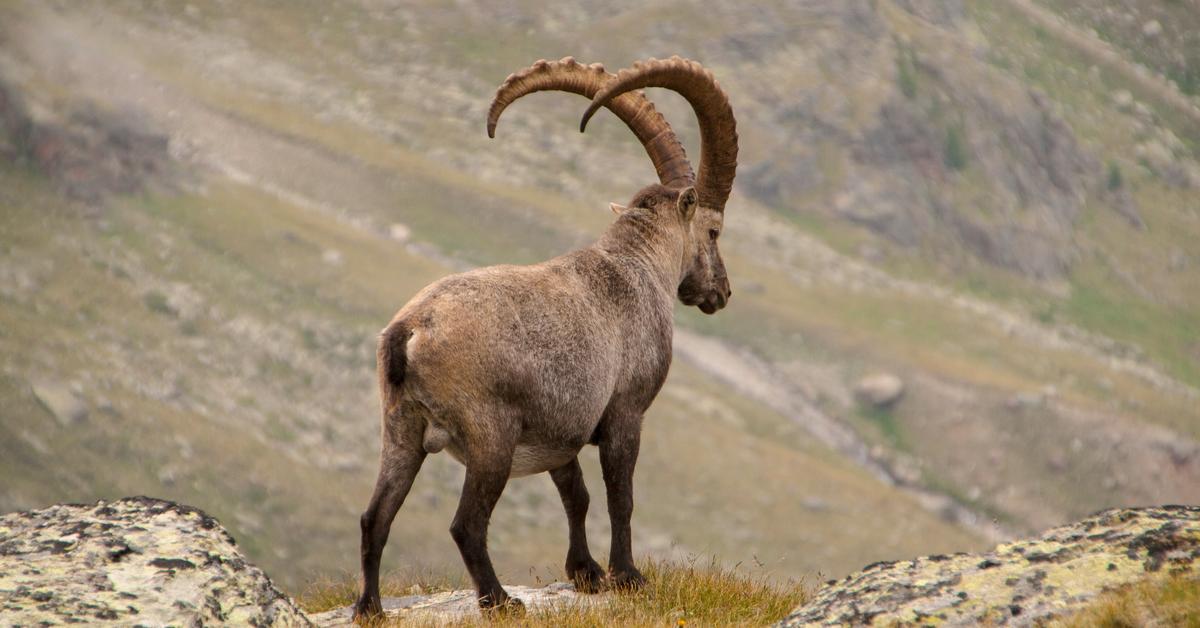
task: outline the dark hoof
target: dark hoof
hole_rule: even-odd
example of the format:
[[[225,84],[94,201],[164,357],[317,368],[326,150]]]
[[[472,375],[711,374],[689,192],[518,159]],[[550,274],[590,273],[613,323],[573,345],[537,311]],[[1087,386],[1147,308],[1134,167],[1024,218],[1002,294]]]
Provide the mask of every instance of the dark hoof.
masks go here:
[[[566,570],[568,576],[574,584],[576,590],[583,593],[596,593],[600,591],[603,585],[605,573],[601,566],[589,557],[586,562],[574,565],[568,563]]]
[[[500,594],[488,594],[479,598],[479,603],[482,614],[486,617],[493,618],[499,617],[520,618],[525,616],[525,606],[519,599],[511,597],[502,591]]]
[[[359,598],[354,607],[353,622],[359,622],[370,621],[382,615],[382,607],[379,598],[369,599],[365,596]]]
[[[611,576],[612,587],[617,590],[633,591],[639,590],[645,586],[646,580],[644,576],[633,566],[623,570],[613,572]]]

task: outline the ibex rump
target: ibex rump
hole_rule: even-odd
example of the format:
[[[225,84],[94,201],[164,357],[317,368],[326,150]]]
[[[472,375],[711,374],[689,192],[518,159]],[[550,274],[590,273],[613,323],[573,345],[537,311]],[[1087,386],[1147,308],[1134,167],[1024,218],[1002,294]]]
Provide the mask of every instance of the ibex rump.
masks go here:
[[[363,588],[355,616],[379,614],[379,562],[394,517],[403,502],[426,455],[445,449],[467,468],[463,492],[450,530],[477,589],[482,609],[521,606],[501,588],[486,549],[489,517],[509,478],[548,471],[560,493],[570,523],[566,574],[583,590],[597,591],[606,575],[588,549],[584,525],[589,499],[576,455],[586,443],[599,446],[612,526],[610,573],[612,586],[633,587],[645,582],[633,561],[630,537],[633,472],[639,448],[642,417],[665,381],[671,359],[674,298],[712,314],[723,307],[732,293],[716,243],[723,225],[723,211],[736,169],[737,135],[728,99],[709,73],[696,63],[678,58],[640,63],[615,75],[570,59],[539,63],[508,78],[498,91],[487,118],[490,137],[504,108],[528,92],[563,89],[593,99],[582,124],[601,106],[608,106],[640,137],[661,179],[637,193],[627,207],[612,206],[619,216],[595,244],[537,265],[488,267],[444,278],[425,288],[397,313],[380,338],[378,361],[383,410],[381,467],[374,493],[361,519]],[[650,86],[669,87],[690,101],[700,122],[702,158],[697,178],[672,129],[638,89]]]

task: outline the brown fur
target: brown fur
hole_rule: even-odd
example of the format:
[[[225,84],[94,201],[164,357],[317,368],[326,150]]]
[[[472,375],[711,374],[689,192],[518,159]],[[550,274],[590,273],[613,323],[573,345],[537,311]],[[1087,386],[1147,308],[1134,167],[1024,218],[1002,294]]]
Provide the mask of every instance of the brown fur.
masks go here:
[[[671,361],[674,297],[711,313],[724,306],[730,292],[712,231],[721,229],[722,212],[696,206],[695,190],[652,185],[642,190],[595,244],[533,266],[494,266],[447,277],[425,288],[400,310],[382,333],[378,355],[383,409],[382,450],[379,479],[362,523],[363,594],[355,608],[358,616],[379,613],[378,573],[380,556],[390,525],[426,455],[444,449],[467,467],[463,493],[451,530],[485,608],[520,605],[501,589],[486,550],[486,531],[491,512],[509,477],[549,471],[562,497],[571,532],[566,571],[581,589],[597,590],[603,573],[588,551],[583,523],[589,501],[576,456],[585,443],[598,444],[612,521],[611,582],[618,586],[636,586],[644,580],[633,563],[631,546],[632,476],[639,447],[642,416],[664,383]]]

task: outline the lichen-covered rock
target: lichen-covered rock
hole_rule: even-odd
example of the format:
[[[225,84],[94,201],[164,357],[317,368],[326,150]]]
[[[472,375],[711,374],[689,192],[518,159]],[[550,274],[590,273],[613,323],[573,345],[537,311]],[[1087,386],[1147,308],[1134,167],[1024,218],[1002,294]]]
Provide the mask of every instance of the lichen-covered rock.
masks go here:
[[[1039,538],[1006,543],[985,554],[922,557],[915,560],[875,564],[840,581],[829,582],[808,603],[792,612],[779,626],[880,624],[1027,625],[1082,608],[1104,590],[1137,581],[1152,573],[1200,573],[1200,507],[1166,506],[1153,508],[1106,510],[1082,521],[1050,530]]]
[[[0,517],[0,625],[45,625],[110,622],[132,625],[199,625],[310,626],[310,622],[286,595],[279,591],[261,570],[247,562],[226,530],[213,518],[194,508],[146,497],[135,497],[89,505],[59,505],[36,511],[15,513]]]

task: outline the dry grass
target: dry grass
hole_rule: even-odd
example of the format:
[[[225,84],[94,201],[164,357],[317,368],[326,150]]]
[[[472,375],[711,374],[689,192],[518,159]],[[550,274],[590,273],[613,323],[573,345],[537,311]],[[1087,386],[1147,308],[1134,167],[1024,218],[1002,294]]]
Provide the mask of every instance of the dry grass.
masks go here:
[[[296,600],[307,613],[318,613],[351,605],[355,602],[359,594],[361,585],[357,573],[344,573],[338,576],[323,576],[309,583],[300,595],[296,596]],[[399,597],[417,594],[430,594],[467,587],[465,582],[429,573],[393,572],[385,575],[381,578],[380,590],[384,597]]]
[[[1150,580],[1106,594],[1085,610],[1053,625],[1074,628],[1090,627],[1179,626],[1200,627],[1200,580],[1194,575]]]
[[[721,567],[715,561],[705,564],[650,561],[640,566],[648,584],[641,591],[617,593],[610,598],[612,603],[590,607],[568,607],[531,611],[524,618],[502,617],[487,621],[477,618],[467,618],[453,625],[592,627],[667,625],[682,626],[768,625],[781,619],[810,596],[811,588],[802,581],[778,582],[765,572],[749,573],[746,569]],[[296,600],[305,611],[313,613],[351,605],[358,594],[357,581],[351,577],[339,579],[326,579],[310,584]],[[403,577],[391,577],[382,586],[384,597],[411,594],[414,584],[426,592],[449,589],[449,582],[436,580],[410,580]],[[400,622],[387,622],[381,625],[398,625]]]

